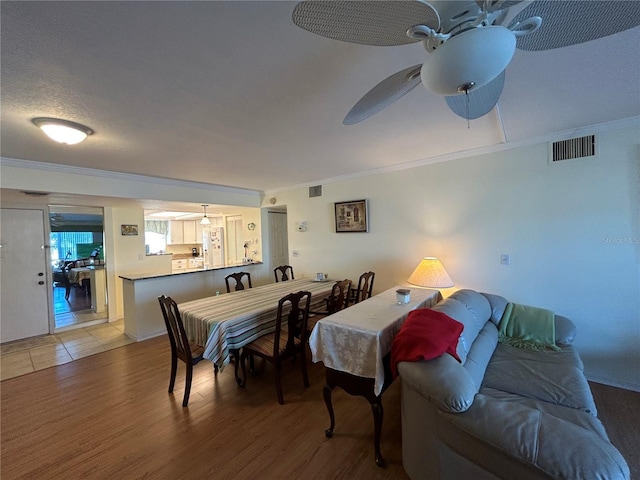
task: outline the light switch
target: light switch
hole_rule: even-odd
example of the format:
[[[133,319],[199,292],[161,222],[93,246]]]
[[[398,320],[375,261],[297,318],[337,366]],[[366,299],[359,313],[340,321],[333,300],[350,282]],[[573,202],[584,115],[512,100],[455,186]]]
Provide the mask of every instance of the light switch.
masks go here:
[[[293,250],[292,252],[292,256],[295,257],[299,257],[299,251],[297,250]]]
[[[503,253],[500,257],[500,263],[503,265],[510,265],[510,255],[508,254]]]

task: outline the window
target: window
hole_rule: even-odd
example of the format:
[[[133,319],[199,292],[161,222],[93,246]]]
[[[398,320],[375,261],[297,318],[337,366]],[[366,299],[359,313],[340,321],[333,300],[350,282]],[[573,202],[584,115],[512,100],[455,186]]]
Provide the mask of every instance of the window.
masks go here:
[[[79,258],[78,251],[78,244],[91,244],[94,240],[94,235],[90,232],[53,232],[50,234],[51,256],[52,263],[55,265],[61,261]]]

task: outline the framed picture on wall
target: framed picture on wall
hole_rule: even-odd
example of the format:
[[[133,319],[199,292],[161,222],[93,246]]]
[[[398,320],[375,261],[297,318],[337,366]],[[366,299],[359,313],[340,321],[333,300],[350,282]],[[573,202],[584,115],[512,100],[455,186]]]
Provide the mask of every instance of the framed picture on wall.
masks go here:
[[[335,223],[336,233],[344,233],[365,232],[369,232],[368,211],[368,201],[365,199],[360,200],[341,202],[335,202]]]
[[[126,236],[133,236],[138,235],[138,225],[136,224],[122,224],[121,227],[121,235]]]

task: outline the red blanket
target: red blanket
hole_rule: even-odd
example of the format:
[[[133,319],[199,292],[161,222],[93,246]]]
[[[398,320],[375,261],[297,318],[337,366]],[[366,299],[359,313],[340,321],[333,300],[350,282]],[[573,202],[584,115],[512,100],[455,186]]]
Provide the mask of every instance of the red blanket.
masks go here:
[[[411,311],[393,341],[391,355],[391,370],[393,378],[397,378],[397,364],[402,361],[409,361],[428,360],[438,357],[447,352],[459,361],[456,350],[459,337],[463,330],[463,324],[451,318],[444,313],[427,308]]]

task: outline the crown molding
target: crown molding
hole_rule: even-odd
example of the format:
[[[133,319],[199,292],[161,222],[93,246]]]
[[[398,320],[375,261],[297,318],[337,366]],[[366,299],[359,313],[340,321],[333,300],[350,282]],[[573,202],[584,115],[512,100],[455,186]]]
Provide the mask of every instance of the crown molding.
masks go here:
[[[640,115],[629,118],[557,132],[539,137],[514,141],[446,154],[434,157],[426,158],[391,166],[344,175],[272,190],[264,191],[265,198],[280,192],[306,188],[317,185],[323,185],[361,178],[373,175],[381,174],[410,169],[455,160],[477,156],[541,144],[608,131],[619,130],[636,125],[640,125]]]
[[[225,186],[200,182],[194,182],[181,180],[118,172],[58,164],[54,164],[43,162],[0,157],[0,166],[6,166],[67,174],[71,174],[123,181],[141,182],[155,185],[207,190],[225,193],[232,193],[260,197],[261,192],[256,190]]]

